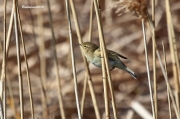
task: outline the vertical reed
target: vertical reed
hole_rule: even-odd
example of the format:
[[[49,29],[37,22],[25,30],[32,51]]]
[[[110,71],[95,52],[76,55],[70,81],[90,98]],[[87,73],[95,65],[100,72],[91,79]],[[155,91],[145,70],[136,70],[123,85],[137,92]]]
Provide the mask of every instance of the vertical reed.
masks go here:
[[[49,18],[51,30],[52,38],[53,53],[53,54],[55,62],[54,61],[54,65],[56,70],[56,79],[58,83],[58,94],[59,104],[61,116],[62,119],[65,119],[64,105],[62,96],[61,87],[60,79],[59,72],[58,62],[56,49],[55,48],[56,44],[54,31],[52,21],[53,23],[52,18],[51,10],[50,5],[50,4],[49,0],[47,0],[48,11],[49,13]]]
[[[165,0],[166,13],[167,21],[168,33],[170,48],[171,55],[173,68],[174,83],[175,85],[175,92],[176,102],[178,110],[180,110],[179,107],[180,109],[180,70],[179,61],[177,49],[176,42],[176,37],[174,31],[172,20],[171,10],[169,0]]]
[[[169,115],[170,117],[168,118],[172,119],[172,115],[171,104],[170,96],[170,92],[167,86],[167,91],[168,101],[169,111]],[[164,42],[162,42],[163,49],[164,61],[164,66],[166,75],[168,78],[167,70],[167,66],[166,53],[164,46]],[[168,85],[167,83],[166,85]]]
[[[27,55],[26,51],[24,39],[22,31],[22,27],[20,17],[19,10],[17,6],[17,11],[18,23],[19,27],[20,35],[22,42],[23,49],[25,62],[26,68],[27,77],[28,83],[29,95],[30,99],[30,103],[31,111],[32,119],[35,119],[34,111],[34,107],[32,95],[32,91],[30,77],[28,63],[26,55],[27,57],[26,53]]]
[[[120,15],[124,14],[129,12],[138,17],[142,20],[142,25],[143,35],[145,51],[146,63],[147,72],[149,88],[150,94],[151,104],[152,108],[153,118],[156,119],[157,116],[155,110],[155,105],[153,99],[154,99],[153,95],[151,79],[150,74],[149,63],[147,47],[146,35],[145,28],[145,22],[148,21],[151,26],[153,26],[152,23],[151,18],[150,20],[146,5],[145,0],[131,0],[125,1],[127,0],[121,0],[123,1],[116,2],[113,7],[116,8],[117,8],[116,13],[118,13]],[[154,70],[156,70],[155,67],[156,66],[155,61],[155,57],[153,58],[154,60]],[[155,37],[155,31],[154,33],[154,37],[153,40]],[[155,45],[156,45],[154,40],[153,43]],[[156,50],[154,49],[153,49],[154,51]],[[155,74],[154,75],[155,77]],[[155,84],[156,86],[156,83]]]
[[[15,33],[16,45],[17,53],[17,57],[18,71],[19,85],[19,92],[20,104],[21,118],[22,119],[24,119],[24,107],[23,92],[23,83],[21,70],[21,66],[20,51],[19,41],[18,30],[18,21],[17,23],[18,19],[17,12],[17,8],[18,4],[16,0],[13,0],[14,10],[14,19]]]
[[[3,76],[4,76],[2,80],[1,78],[2,83],[1,84],[2,91],[1,95],[3,92],[3,96],[1,96],[1,105],[3,101],[3,105],[2,108],[3,106],[2,113],[4,110],[4,117],[1,117],[6,119],[7,117],[6,101],[7,99],[6,100],[7,95],[6,90],[7,85],[6,84],[6,55],[7,57],[6,52],[6,12],[7,0],[4,0],[4,29],[3,27],[4,32],[4,36],[3,49],[3,56],[4,66],[2,66]]]
[[[156,119],[156,116],[154,104],[153,100],[152,87],[150,73],[149,63],[148,54],[147,45],[146,36],[145,29],[144,20],[142,20],[142,26],[143,32],[144,44],[145,50],[146,64],[147,69],[148,81],[150,94],[151,104],[152,108],[153,118]]]
[[[95,11],[96,13],[97,21],[98,25],[99,37],[101,52],[102,57],[103,57],[101,61],[102,61],[102,69],[103,73],[103,78],[105,78],[104,75],[105,77],[107,72],[108,85],[110,90],[111,97],[112,95],[112,101],[111,99],[112,105],[114,116],[115,119],[117,119],[118,118],[116,106],[115,102],[115,98],[113,89],[112,80],[109,69],[110,69],[109,66],[107,58],[107,56],[105,42],[103,32],[101,18],[100,11],[100,7],[98,6],[99,2],[98,4],[96,0],[94,0]],[[108,113],[107,114],[106,112],[107,118],[111,118],[110,117]],[[104,65],[105,63],[105,66],[103,66]],[[104,90],[106,90],[105,88]]]
[[[45,77],[43,77],[40,75],[40,81],[41,95],[42,109],[43,107],[42,113],[43,111],[43,118],[45,118],[49,116],[49,111],[47,101],[46,86],[46,82],[44,78]],[[35,25],[31,9],[29,9],[30,18],[32,27],[32,31],[33,41],[35,47],[38,48],[38,46],[36,42],[34,27]],[[38,70],[39,70],[39,74],[40,73],[45,69],[41,69],[41,64],[40,64]],[[37,54],[36,53],[39,63],[41,59],[40,60],[40,56],[41,55]],[[30,2],[30,0],[27,0],[29,6],[31,5]]]
[[[154,89],[154,99],[155,111],[156,115],[155,113],[156,119],[158,119],[158,102],[157,87],[157,78],[156,63],[156,40],[155,35],[156,37],[155,30],[156,29],[152,29],[152,42],[153,46],[152,44],[153,54],[152,53],[153,57],[153,75],[154,85],[153,83],[154,87],[153,85]],[[152,6],[152,23],[155,28],[155,0],[151,0]]]
[[[82,49],[81,48],[81,53],[83,57],[83,60],[85,64],[86,71],[85,75],[86,79],[85,77],[85,83],[87,79],[88,81],[88,86],[89,86],[92,99],[95,112],[96,116],[97,119],[101,118],[100,117],[99,106],[98,108],[96,97],[94,90],[93,84],[91,79],[90,72],[88,65],[88,64],[85,57],[84,57],[82,53]],[[73,17],[75,24],[77,35],[79,44],[82,44],[82,42],[83,44],[81,35],[80,31],[79,22],[78,20],[76,11],[73,0],[70,0],[70,5],[72,12]],[[81,107],[81,113],[82,111],[81,115],[83,116],[83,112],[84,106],[85,97],[86,83],[83,84],[85,84],[84,87],[82,99],[81,104],[82,104]],[[90,22],[89,38],[90,38],[92,33],[90,32],[92,32],[91,29],[92,25]],[[91,6],[91,18],[92,16],[93,10],[93,6]],[[91,20],[90,21],[91,23]]]
[[[77,84],[77,80],[76,71],[75,64],[74,53],[73,44],[72,31],[71,20],[69,8],[69,0],[65,0],[66,6],[66,10],[68,22],[69,33],[70,41],[71,55],[73,72],[74,80],[74,88],[76,101],[76,105],[78,114],[78,119],[79,119],[83,118],[81,117],[80,102],[79,104],[80,100],[79,102],[78,91],[77,87],[78,89],[77,85],[78,86]]]

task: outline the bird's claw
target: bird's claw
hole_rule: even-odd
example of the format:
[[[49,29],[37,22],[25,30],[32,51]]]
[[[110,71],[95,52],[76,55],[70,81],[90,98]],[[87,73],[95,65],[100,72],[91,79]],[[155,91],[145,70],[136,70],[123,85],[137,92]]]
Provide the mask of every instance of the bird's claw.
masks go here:
[[[111,71],[116,67],[114,67],[109,70]]]

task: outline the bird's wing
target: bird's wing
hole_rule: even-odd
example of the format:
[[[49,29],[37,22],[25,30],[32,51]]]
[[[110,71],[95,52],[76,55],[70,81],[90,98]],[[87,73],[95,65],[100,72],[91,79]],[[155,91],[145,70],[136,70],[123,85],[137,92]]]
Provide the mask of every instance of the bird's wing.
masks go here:
[[[116,60],[114,56],[112,54],[108,54],[108,58],[110,62],[115,62]]]
[[[115,62],[114,61],[116,60],[114,56],[115,56],[115,55],[109,52],[109,49],[108,52],[108,57],[109,61]],[[99,47],[94,53],[96,56],[101,57],[101,51]]]
[[[126,57],[120,54],[110,50],[108,50],[109,53],[113,55],[117,55],[122,58],[127,59]]]

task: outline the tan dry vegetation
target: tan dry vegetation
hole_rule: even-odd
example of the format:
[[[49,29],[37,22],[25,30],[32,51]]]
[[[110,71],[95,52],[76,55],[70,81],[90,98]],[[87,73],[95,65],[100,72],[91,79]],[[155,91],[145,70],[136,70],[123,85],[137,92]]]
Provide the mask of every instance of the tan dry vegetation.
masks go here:
[[[102,13],[104,35],[107,48],[117,52],[127,57],[127,60],[121,60],[137,74],[139,80],[135,80],[127,73],[118,69],[111,71],[114,91],[118,113],[121,119],[124,119],[132,115],[133,119],[138,119],[142,118],[135,112],[133,110],[130,105],[131,101],[137,101],[142,104],[145,108],[151,112],[151,107],[150,102],[148,85],[143,42],[143,38],[141,26],[141,22],[137,17],[133,17],[129,14],[124,15],[119,17],[115,12],[117,10],[111,8],[113,4],[113,1],[105,1],[100,0],[100,4]],[[44,44],[45,50],[40,53],[44,58],[45,63],[46,85],[47,104],[49,112],[47,119],[59,119],[61,118],[59,110],[57,88],[58,84],[55,71],[53,54],[53,50],[51,42],[52,39],[48,15],[48,8],[45,0],[41,0],[38,5],[40,6],[44,6],[44,8],[34,9],[28,9],[22,8],[22,5],[31,6],[37,6],[36,1],[30,1],[30,5],[28,3],[28,1],[19,0],[18,3],[26,48],[30,74],[31,79],[35,116],[38,119],[43,119],[43,110],[41,99],[40,73],[39,70],[40,62],[38,58],[39,46],[43,44],[42,40],[44,40]],[[65,4],[63,0],[50,0],[54,31],[56,40],[56,47],[58,60],[58,64],[63,98],[65,114],[67,119],[77,119],[77,114],[74,91],[73,77],[71,63],[67,17],[65,9]],[[163,57],[162,42],[163,41],[165,45],[167,60],[167,68],[169,80],[173,90],[174,89],[174,85],[172,65],[171,56],[169,46],[166,20],[165,5],[164,1],[156,1],[156,12],[155,16],[156,26],[156,37],[157,47],[159,50],[162,57]],[[16,48],[14,30],[13,30],[11,39],[9,52],[7,60],[7,78],[10,82],[15,103],[15,107],[17,112],[16,115],[20,114],[19,108],[18,73],[17,67]],[[167,87],[157,58],[157,79],[158,101],[159,119],[169,119],[167,92]],[[91,0],[73,0],[76,8],[81,30],[83,41],[88,41],[89,17]],[[78,42],[73,18],[71,16],[73,32],[73,42],[75,54],[76,73],[77,73],[79,97],[82,97],[83,84],[85,76],[85,69]],[[94,86],[100,113],[103,118],[105,117],[104,106],[102,74],[102,70],[90,64],[90,69]],[[180,56],[180,2],[177,0],[172,0],[170,5],[172,9],[172,16],[177,43],[178,53]],[[24,112],[25,119],[31,118],[28,87],[27,84],[27,78],[25,70],[25,65],[22,47],[21,48],[21,56],[24,99]],[[91,97],[88,87],[86,95],[84,111],[84,119],[94,119],[95,115]],[[9,91],[7,91],[7,119],[15,119],[15,112],[13,111],[12,104],[10,101]],[[151,34],[149,30],[147,30],[148,50],[151,73],[152,75],[152,47]],[[94,12],[92,36],[92,42],[98,44],[98,31],[97,22]],[[1,44],[3,41],[3,1],[0,1],[0,16],[1,20],[0,25],[0,34]],[[12,1],[7,1],[7,26],[8,26],[11,13]],[[42,12],[43,18],[43,28],[39,28],[38,17]],[[174,111],[172,109],[172,119],[176,119]],[[150,12],[150,4],[148,7]],[[2,54],[1,56],[1,64],[2,62]],[[1,48],[1,55],[2,53],[2,46]]]

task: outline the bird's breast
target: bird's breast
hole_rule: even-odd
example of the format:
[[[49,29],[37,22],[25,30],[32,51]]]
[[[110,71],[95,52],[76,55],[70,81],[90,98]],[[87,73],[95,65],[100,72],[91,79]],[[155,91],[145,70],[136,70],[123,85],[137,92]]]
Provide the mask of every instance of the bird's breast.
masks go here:
[[[91,60],[91,63],[96,66],[102,68],[101,57],[97,57],[93,58],[93,60]],[[115,62],[110,60],[109,59],[109,63],[110,67],[108,68],[113,68],[115,64]]]
[[[102,66],[101,62],[101,58],[99,57],[94,57],[91,61],[92,64],[96,66],[101,68]]]

